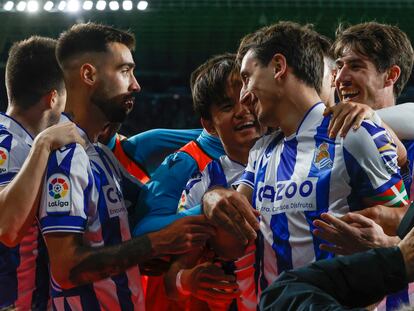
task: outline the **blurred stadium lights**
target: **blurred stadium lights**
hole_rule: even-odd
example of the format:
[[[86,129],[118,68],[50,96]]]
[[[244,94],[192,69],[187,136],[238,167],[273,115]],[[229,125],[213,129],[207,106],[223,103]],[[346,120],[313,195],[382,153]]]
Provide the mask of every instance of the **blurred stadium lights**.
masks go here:
[[[25,12],[34,13],[39,11],[54,12],[67,12],[71,13],[81,11],[89,11],[95,9],[98,11],[123,11],[131,11],[135,8],[140,11],[145,11],[149,5],[148,1],[126,0],[52,0],[8,0],[0,1],[0,12]]]

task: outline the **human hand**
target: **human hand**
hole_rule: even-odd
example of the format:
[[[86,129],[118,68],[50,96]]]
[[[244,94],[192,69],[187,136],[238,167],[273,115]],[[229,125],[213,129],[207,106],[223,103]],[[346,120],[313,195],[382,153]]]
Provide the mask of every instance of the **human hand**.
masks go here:
[[[348,213],[341,219],[326,213],[321,214],[321,219],[315,220],[313,223],[316,228],[313,232],[314,235],[332,244],[321,244],[320,247],[323,250],[341,255],[347,255],[367,250],[372,248],[385,247],[396,245],[399,239],[396,237],[390,237],[385,234],[381,227],[372,220],[362,215],[354,213]]]
[[[80,135],[75,124],[72,122],[64,122],[51,126],[39,133],[35,140],[35,143],[43,143],[47,147],[49,151],[52,151],[62,147],[70,143],[76,143],[80,144],[85,147],[86,143],[84,139]]]
[[[187,216],[177,220],[167,227],[159,231],[148,234],[151,242],[154,253],[153,255],[156,256],[164,254],[179,254],[184,253],[203,247],[208,239],[215,234],[214,227],[208,223],[204,215],[198,215],[196,216]]]
[[[181,284],[183,289],[199,299],[207,302],[224,303],[231,301],[231,300],[240,296],[240,291],[234,275],[226,275],[221,268],[211,263],[204,263],[198,265],[191,269],[183,271],[181,278]]]
[[[328,129],[328,133],[330,138],[335,138],[339,132],[340,137],[345,137],[351,127],[355,130],[359,128],[361,124],[364,119],[371,119],[374,115],[374,110],[367,105],[354,102],[350,101],[345,101],[337,104],[337,105],[325,108],[324,115],[325,116],[332,114]]]
[[[221,188],[216,188],[209,191],[203,196],[203,209],[204,213],[209,220],[218,227],[222,227],[235,236],[245,245],[249,243],[249,241],[255,240],[257,236],[256,231],[259,230],[259,223],[256,217],[260,214],[254,210],[245,196],[233,190]]]

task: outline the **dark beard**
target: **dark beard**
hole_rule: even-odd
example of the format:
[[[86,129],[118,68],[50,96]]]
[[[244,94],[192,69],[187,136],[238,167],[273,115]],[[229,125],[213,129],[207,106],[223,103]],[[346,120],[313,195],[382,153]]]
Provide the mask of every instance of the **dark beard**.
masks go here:
[[[122,103],[134,94],[123,95],[119,95],[113,98],[107,99],[99,93],[97,94],[95,93],[91,98],[91,102],[100,109],[105,116],[109,122],[116,123],[120,123],[124,122],[127,116],[131,110],[126,108]]]

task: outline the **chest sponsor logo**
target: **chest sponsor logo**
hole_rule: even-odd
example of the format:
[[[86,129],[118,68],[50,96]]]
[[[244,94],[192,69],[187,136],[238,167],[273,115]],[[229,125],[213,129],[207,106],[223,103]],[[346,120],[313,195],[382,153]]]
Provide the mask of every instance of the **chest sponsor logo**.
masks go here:
[[[9,151],[6,149],[2,147],[0,147],[0,174],[3,174],[8,172],[9,164]]]
[[[272,215],[286,212],[297,211],[315,211],[317,207],[316,204],[316,186],[317,178],[313,177],[309,177],[305,180],[301,181],[280,181],[273,185],[268,185],[260,182],[258,185],[258,189],[256,201],[256,208],[264,215]]]
[[[71,187],[69,178],[66,175],[59,173],[51,175],[47,182],[48,191],[47,202],[47,212],[58,213],[65,213],[70,211],[71,205]]]
[[[103,187],[103,190],[105,197],[106,204],[108,212],[110,218],[116,217],[121,215],[127,213],[122,193],[118,187],[117,185],[107,185]]]
[[[320,170],[323,169],[328,169],[332,168],[333,164],[333,162],[330,157],[329,149],[329,145],[326,143],[322,143],[316,148],[313,161],[315,166]]]

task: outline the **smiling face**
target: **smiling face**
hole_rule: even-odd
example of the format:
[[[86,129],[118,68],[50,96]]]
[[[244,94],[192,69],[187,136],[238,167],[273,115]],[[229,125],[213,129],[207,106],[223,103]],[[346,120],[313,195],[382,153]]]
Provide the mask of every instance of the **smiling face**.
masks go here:
[[[385,81],[387,77],[387,70],[383,73],[379,72],[372,61],[367,57],[349,48],[345,48],[341,57],[336,60],[337,67],[335,84],[338,95],[341,101],[345,101],[350,100],[368,105],[369,106],[374,109],[380,109],[391,103],[386,103],[384,94],[385,90]]]
[[[123,122],[128,114],[132,110],[135,99],[135,93],[139,92],[141,88],[136,79],[133,72],[135,67],[131,52],[128,47],[120,43],[110,43],[108,47],[108,51],[103,57],[102,64],[98,66],[98,72],[99,78],[94,92],[91,97],[91,101],[103,112],[109,122]]]
[[[231,154],[240,152],[240,149],[247,150],[245,157],[247,160],[248,151],[253,145],[257,139],[261,136],[261,129],[258,123],[252,103],[241,103],[239,99],[241,88],[241,80],[233,75],[228,78],[226,90],[226,96],[223,101],[217,104],[213,104],[210,109],[211,120],[203,120],[203,125],[209,132],[217,135],[221,140],[228,155],[232,158],[239,158]]]
[[[270,63],[267,65],[262,65],[259,60],[255,56],[254,51],[249,50],[243,58],[241,68],[241,74],[243,85],[243,92],[249,92],[254,95],[257,100],[255,104],[255,112],[260,123],[264,126],[277,127],[275,123],[276,109],[276,104],[278,100],[277,86],[274,79],[274,69]]]

